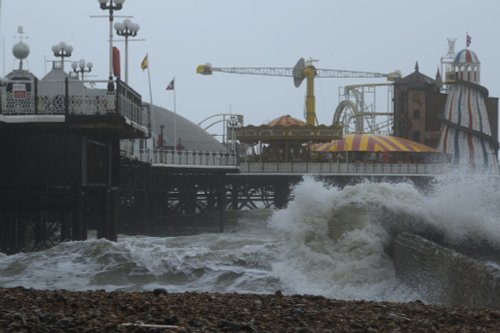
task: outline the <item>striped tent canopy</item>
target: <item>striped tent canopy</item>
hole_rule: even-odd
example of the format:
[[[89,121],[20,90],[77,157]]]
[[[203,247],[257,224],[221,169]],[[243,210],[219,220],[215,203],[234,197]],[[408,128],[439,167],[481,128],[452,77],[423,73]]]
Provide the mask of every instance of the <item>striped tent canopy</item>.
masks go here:
[[[292,117],[289,115],[285,115],[280,117],[273,120],[266,124],[268,126],[281,126],[285,127],[294,126],[299,126],[301,127],[306,126],[305,122]]]
[[[324,152],[395,152],[430,153],[438,153],[438,151],[428,146],[402,138],[371,134],[346,134],[343,139],[325,143],[317,144],[313,146],[312,150],[319,153]]]

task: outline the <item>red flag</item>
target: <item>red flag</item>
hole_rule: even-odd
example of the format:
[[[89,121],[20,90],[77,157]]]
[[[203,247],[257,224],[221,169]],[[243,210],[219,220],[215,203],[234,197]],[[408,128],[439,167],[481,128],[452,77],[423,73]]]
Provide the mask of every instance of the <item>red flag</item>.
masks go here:
[[[112,56],[113,54],[113,73],[116,77],[120,77],[120,67],[121,69],[120,60],[120,52],[118,48],[117,47],[113,47],[112,52],[113,50]]]
[[[168,85],[166,88],[166,90],[174,90],[175,86],[175,82],[174,84],[175,79],[175,77]]]

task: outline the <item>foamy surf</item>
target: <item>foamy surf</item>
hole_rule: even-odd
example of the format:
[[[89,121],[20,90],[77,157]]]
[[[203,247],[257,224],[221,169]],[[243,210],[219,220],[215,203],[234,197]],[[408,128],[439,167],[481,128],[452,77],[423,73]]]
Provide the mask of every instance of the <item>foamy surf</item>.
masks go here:
[[[16,254],[11,256],[0,255],[0,287],[24,286],[28,288],[82,290],[95,289],[118,290],[150,290],[159,286],[173,292],[194,291],[232,293],[273,293],[278,290],[288,293],[324,295],[331,298],[399,301],[409,301],[423,298],[413,292],[396,278],[391,257],[392,238],[400,231],[437,232],[450,244],[486,244],[497,249],[500,242],[500,226],[498,219],[500,197],[497,182],[485,177],[451,177],[436,180],[431,189],[420,190],[411,183],[366,182],[340,188],[307,178],[294,189],[294,199],[287,208],[279,211],[252,211],[239,214],[235,222],[228,225],[226,234],[208,233],[189,236],[166,237],[120,236],[117,243],[95,239],[82,242],[69,242],[41,252]]]
[[[252,221],[242,218],[238,225],[232,226],[235,231],[219,234],[202,234],[190,236],[166,237],[121,236],[116,243],[105,240],[91,240],[79,242],[68,242],[44,251],[0,257],[0,286],[5,287],[22,286],[43,289],[59,289],[80,290],[95,289],[118,290],[149,290],[155,287],[164,287],[172,291],[254,292],[258,293],[273,292],[278,289],[278,282],[270,274],[270,263],[276,255],[276,242],[280,240],[273,236],[272,230],[267,230],[265,220]]]
[[[499,196],[495,190],[498,185],[486,176],[445,178],[435,183],[433,189],[424,193],[410,183],[364,182],[356,185],[340,188],[328,186],[309,178],[295,188],[295,199],[285,210],[279,211],[272,217],[270,224],[284,234],[287,241],[282,243],[280,258],[273,267],[275,273],[290,292],[318,294],[341,299],[365,299],[407,301],[421,297],[408,290],[395,276],[390,251],[393,236],[402,231],[438,234],[449,244],[458,246],[488,243],[490,247],[499,248],[500,240],[500,224],[497,217]]]

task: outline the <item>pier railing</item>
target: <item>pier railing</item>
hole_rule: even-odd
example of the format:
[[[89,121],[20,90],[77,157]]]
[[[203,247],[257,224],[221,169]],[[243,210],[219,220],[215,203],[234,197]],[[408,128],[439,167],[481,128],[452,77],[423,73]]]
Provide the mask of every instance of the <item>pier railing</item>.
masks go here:
[[[246,174],[295,174],[299,175],[304,174],[342,174],[346,175],[350,174],[355,175],[428,175],[449,174],[458,171],[458,167],[450,164],[386,164],[352,163],[317,162],[271,163],[262,163],[257,162],[253,163],[239,163],[240,172]],[[495,168],[490,170],[484,170],[483,174],[494,175],[500,174]]]
[[[125,83],[119,80],[113,81],[114,87],[112,91],[107,90],[108,80],[80,80],[73,78],[66,78],[62,80],[45,80],[41,81],[36,78],[32,80],[4,80],[0,82],[0,114],[5,116],[14,115],[99,115],[117,113],[140,125],[145,126],[146,119],[143,115],[141,95],[134,90]]]
[[[154,166],[162,167],[230,167],[239,169],[241,174],[294,175],[316,174],[321,175],[372,175],[376,176],[389,175],[395,176],[400,175],[405,176],[418,175],[423,176],[442,175],[460,173],[460,169],[457,165],[436,163],[422,164],[398,164],[350,163],[320,162],[292,162],[288,163],[274,162],[270,163],[258,162],[240,162],[236,154],[229,152],[214,152],[187,150],[143,149],[128,158],[136,159]],[[495,167],[487,170],[482,170],[481,174],[493,176],[499,176],[500,172]]]
[[[178,150],[148,149],[144,149],[139,151],[137,158],[143,162],[150,163],[154,166],[186,166],[197,167],[201,166],[208,167],[236,167],[238,162],[236,154],[227,152],[212,152],[188,150]]]

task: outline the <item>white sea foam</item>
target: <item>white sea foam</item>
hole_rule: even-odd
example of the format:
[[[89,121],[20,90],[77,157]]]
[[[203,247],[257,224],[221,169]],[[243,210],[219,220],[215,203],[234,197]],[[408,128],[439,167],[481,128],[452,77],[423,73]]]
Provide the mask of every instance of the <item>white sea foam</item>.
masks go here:
[[[441,230],[449,242],[454,243],[466,242],[479,244],[486,243],[490,246],[500,249],[500,208],[499,204],[500,200],[500,179],[496,177],[479,176],[454,176],[440,179],[435,191],[427,197],[423,208],[426,212],[425,216],[428,222]]]
[[[246,292],[271,293],[279,289],[286,293],[317,294],[333,298],[407,301],[421,298],[396,279],[390,253],[390,246],[395,233],[403,230],[439,232],[450,244],[487,244],[495,249],[500,247],[500,226],[498,222],[500,195],[496,178],[455,176],[442,178],[424,189],[419,189],[410,183],[366,182],[341,188],[326,185],[308,177],[294,189],[294,199],[284,210],[245,212],[221,234],[209,233],[190,236],[166,237],[120,236],[118,243],[93,239],[82,242],[69,242],[41,252],[16,254],[11,256],[0,255],[0,287],[22,286],[45,289],[64,289],[149,290],[155,287],[164,287],[171,291]]]
[[[288,209],[277,212],[271,221],[271,225],[278,229],[286,235],[287,241],[283,243],[280,260],[274,264],[273,270],[286,287],[288,292],[320,294],[325,296],[348,299],[380,299],[407,300],[409,292],[407,289],[395,295],[399,285],[395,278],[391,258],[384,250],[390,239],[386,231],[377,219],[385,205],[393,202],[400,206],[407,198],[410,186],[406,184],[366,183],[341,189],[334,187],[328,187],[311,179],[307,179],[295,189],[295,200],[289,204]],[[396,193],[401,197],[395,200]]]
[[[277,212],[269,223],[286,235],[286,241],[281,244],[280,259],[272,266],[275,274],[290,292],[319,294],[343,299],[381,299],[407,301],[418,297],[396,280],[391,258],[387,252],[394,234],[400,231],[429,232],[440,233],[451,244],[475,243],[480,244],[486,242],[491,246],[498,247],[500,243],[500,224],[497,219],[499,196],[495,190],[498,184],[490,178],[478,176],[446,178],[436,182],[425,194],[409,183],[380,183],[366,182],[342,188],[330,187],[309,178],[295,188],[295,200],[284,210]]]
[[[255,221],[249,229],[221,234],[203,234],[191,236],[167,237],[120,237],[117,243],[104,240],[91,240],[80,242],[67,242],[45,251],[12,255],[0,257],[0,287],[22,286],[43,289],[59,289],[82,290],[92,289],[121,290],[146,290],[161,286],[173,291],[263,292],[274,292],[277,288],[278,281],[270,275],[270,264],[276,253],[278,240],[271,230],[266,231],[265,221]],[[256,228],[255,224],[260,224],[262,228]]]

